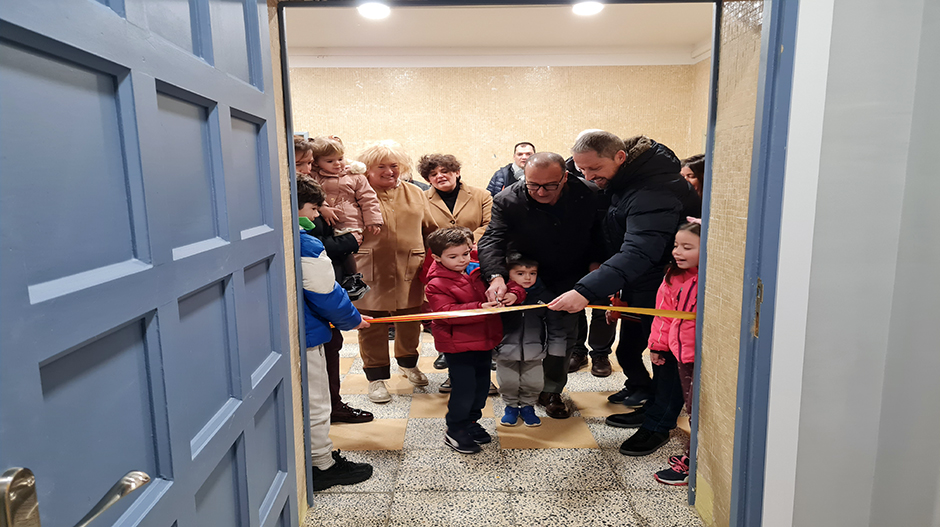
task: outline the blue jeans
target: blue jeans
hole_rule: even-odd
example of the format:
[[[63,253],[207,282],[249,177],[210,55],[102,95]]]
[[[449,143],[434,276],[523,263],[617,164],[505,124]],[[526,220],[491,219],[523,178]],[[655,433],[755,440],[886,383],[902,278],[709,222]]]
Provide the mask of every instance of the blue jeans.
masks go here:
[[[485,405],[489,390],[490,378],[491,350],[443,354],[448,366],[451,385],[451,391],[448,403],[448,411],[445,418],[448,431],[465,430],[470,423],[478,421],[482,416],[482,410]]]

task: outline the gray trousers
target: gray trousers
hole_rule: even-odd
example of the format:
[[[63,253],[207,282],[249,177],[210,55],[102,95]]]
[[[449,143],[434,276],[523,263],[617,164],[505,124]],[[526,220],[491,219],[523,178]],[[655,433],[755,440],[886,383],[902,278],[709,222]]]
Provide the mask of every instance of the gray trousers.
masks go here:
[[[542,359],[529,361],[505,360],[497,358],[496,362],[497,366],[496,371],[500,394],[507,406],[518,407],[535,405],[544,383],[542,363]]]

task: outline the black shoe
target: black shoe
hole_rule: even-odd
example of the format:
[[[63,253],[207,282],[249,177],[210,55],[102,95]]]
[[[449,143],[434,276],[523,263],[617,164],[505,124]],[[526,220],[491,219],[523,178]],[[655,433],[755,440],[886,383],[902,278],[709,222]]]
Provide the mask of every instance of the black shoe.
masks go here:
[[[577,353],[573,353],[570,360],[568,370],[569,374],[575,372],[579,370],[588,364],[588,359],[587,355],[582,355]]]
[[[591,358],[592,362],[591,374],[596,377],[607,377],[611,375],[612,371],[612,366],[609,359],[606,355],[600,355]]]
[[[447,369],[447,364],[444,353],[439,353],[438,358],[433,362],[433,367],[438,370]]]
[[[551,394],[547,392],[541,392],[537,400],[537,405],[542,406],[547,406],[549,402]]]
[[[632,393],[626,388],[622,388],[621,390],[615,393],[608,396],[608,401],[615,404],[622,404],[624,400],[628,398]]]
[[[492,442],[492,438],[478,422],[473,422],[468,426],[467,431],[472,440],[477,444],[486,444]]]
[[[625,441],[621,446],[619,450],[621,454],[632,456],[644,456],[653,453],[669,441],[669,432],[654,432],[645,428],[640,428],[636,433]]]
[[[638,390],[630,395],[620,403],[629,408],[639,408],[643,406],[648,400],[650,396],[649,392],[643,391]]]
[[[545,407],[546,409],[546,414],[553,419],[567,419],[571,414],[560,394],[553,393],[549,395],[548,402]]]
[[[347,293],[351,301],[355,301],[363,297],[371,288],[364,282],[360,273],[346,276],[343,280],[341,286]]]
[[[480,446],[472,439],[467,431],[462,430],[453,431],[449,430],[445,433],[444,442],[445,444],[457,452],[464,454],[472,454],[479,453],[481,450]]]
[[[495,360],[496,359],[491,359],[491,363],[490,368],[493,372],[494,371],[497,369],[497,364]]]
[[[439,393],[450,393],[452,391],[450,378],[448,375],[448,378],[440,385],[439,389]]]
[[[331,415],[331,423],[363,423],[372,421],[374,419],[374,415],[370,412],[354,408],[349,406],[345,403],[343,403],[337,408],[332,410]]]
[[[605,423],[609,426],[620,428],[635,428],[639,427],[643,424],[645,417],[645,412],[639,410],[628,413],[614,414],[606,418]]]
[[[393,325],[389,325],[388,330],[388,340],[392,341],[393,340],[395,339],[395,326]]]
[[[313,469],[313,487],[314,491],[321,491],[336,485],[350,485],[362,482],[370,478],[373,473],[373,468],[370,464],[351,462],[340,456],[340,451],[331,452],[336,464],[326,470],[321,470],[315,466]]]

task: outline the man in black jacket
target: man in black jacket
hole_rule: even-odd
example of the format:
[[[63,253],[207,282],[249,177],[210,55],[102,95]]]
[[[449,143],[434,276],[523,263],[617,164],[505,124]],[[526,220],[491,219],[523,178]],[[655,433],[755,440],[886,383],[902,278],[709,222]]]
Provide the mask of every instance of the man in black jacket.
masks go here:
[[[514,147],[513,162],[497,170],[492,177],[486,189],[494,197],[505,188],[510,186],[517,181],[524,179],[524,168],[529,157],[535,153],[535,146],[528,142],[519,142]]]
[[[702,201],[679,173],[682,165],[670,149],[644,136],[637,136],[624,141],[610,132],[596,131],[581,135],[572,148],[573,160],[586,179],[598,185],[610,200],[602,228],[608,257],[601,266],[584,277],[569,291],[555,299],[550,305],[551,309],[573,312],[581,311],[590,301],[600,301],[616,293],[631,307],[655,307],[656,292],[664,276],[664,267],[670,260],[676,231],[687,216],[700,217]],[[643,451],[654,451],[668,439],[668,431],[675,427],[676,401],[652,399],[651,380],[642,360],[642,352],[647,347],[652,317],[641,317],[641,323],[622,321],[620,338],[616,353],[627,379],[623,390],[610,396],[611,401],[640,409],[632,413],[612,415],[606,422],[610,425],[628,428],[639,427],[646,418],[656,422],[643,446]],[[654,365],[654,378],[658,367]]]
[[[603,255],[603,240],[600,235],[599,204],[595,185],[567,174],[564,158],[552,152],[541,152],[530,157],[525,167],[525,180],[517,182],[494,198],[491,222],[478,244],[478,253],[484,277],[489,281],[488,301],[501,300],[506,291],[505,281],[508,275],[506,257],[509,252],[516,252],[539,263],[539,277],[548,289],[556,295],[573,287]],[[539,402],[545,405],[547,414],[553,418],[567,418],[570,413],[560,395],[567,381],[567,370],[574,341],[577,335],[577,315],[567,314],[562,319],[569,337],[565,356],[547,356],[543,363],[545,386]]]

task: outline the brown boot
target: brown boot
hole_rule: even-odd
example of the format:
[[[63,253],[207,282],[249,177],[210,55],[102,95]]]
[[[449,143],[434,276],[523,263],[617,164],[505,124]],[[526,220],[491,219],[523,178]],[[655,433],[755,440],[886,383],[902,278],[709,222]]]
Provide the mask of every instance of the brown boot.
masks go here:
[[[546,412],[548,416],[554,419],[567,419],[571,414],[560,394],[551,393],[549,396],[548,404],[546,406]]]
[[[581,355],[577,353],[573,353],[570,359],[568,371],[570,373],[576,372],[588,364],[588,359],[587,355]]]
[[[609,358],[605,355],[594,357],[592,357],[592,365],[591,372],[594,377],[606,377],[611,375],[612,371],[612,367]]]

